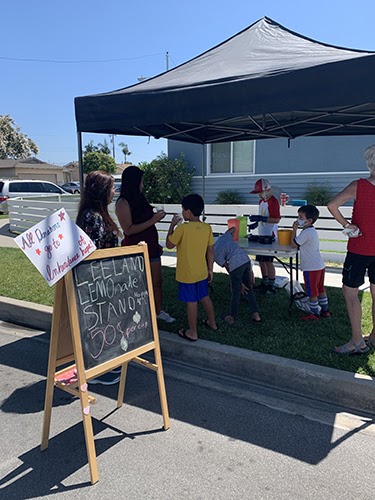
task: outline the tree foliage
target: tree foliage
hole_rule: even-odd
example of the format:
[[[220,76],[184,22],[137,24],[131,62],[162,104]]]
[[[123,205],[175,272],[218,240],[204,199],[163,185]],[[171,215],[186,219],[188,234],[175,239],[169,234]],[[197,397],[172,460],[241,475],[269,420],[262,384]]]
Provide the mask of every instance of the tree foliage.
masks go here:
[[[0,159],[5,159],[9,158],[16,159],[27,158],[38,153],[39,149],[33,140],[27,137],[16,124],[10,115],[0,115]]]
[[[84,154],[83,161],[83,170],[85,174],[89,173],[96,170],[101,170],[109,172],[110,174],[114,174],[117,168],[115,160],[110,156],[101,152],[95,151],[89,152]]]
[[[126,143],[120,142],[119,145],[124,156],[124,163],[126,163],[127,156],[129,156],[131,155],[131,151],[129,151],[128,145]]]
[[[242,204],[245,202],[244,198],[238,191],[234,190],[225,190],[217,193],[217,197],[214,202],[215,204],[228,205],[234,204],[234,205],[238,204]]]
[[[83,149],[83,154],[84,156],[89,153],[98,152],[102,153],[106,155],[110,155],[112,153],[111,152],[110,148],[106,139],[104,139],[103,143],[99,143],[96,146],[92,140],[87,143]]]
[[[329,183],[321,184],[314,182],[309,184],[308,183],[304,196],[308,203],[317,206],[325,206],[333,196],[332,189],[331,185]]]
[[[194,174],[194,169],[190,167],[183,154],[175,159],[170,159],[163,153],[150,162],[141,162],[138,167],[144,170],[144,179],[145,193],[150,203],[180,203],[183,197],[191,193],[191,181]]]
[[[105,140],[101,143],[98,143],[98,151],[103,153],[107,155],[110,155],[111,153],[111,151],[108,143],[106,139],[103,139]]]

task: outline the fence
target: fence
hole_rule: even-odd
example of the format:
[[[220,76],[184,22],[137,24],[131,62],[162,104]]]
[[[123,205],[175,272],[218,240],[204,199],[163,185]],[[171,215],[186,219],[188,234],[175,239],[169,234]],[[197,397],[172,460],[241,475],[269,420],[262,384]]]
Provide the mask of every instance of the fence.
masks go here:
[[[63,207],[72,219],[76,218],[79,197],[74,195],[57,195],[57,196],[9,199],[7,203],[9,207],[10,231],[20,233],[24,231],[56,211]],[[347,238],[342,232],[342,228],[332,216],[325,206],[319,208],[320,216],[315,226],[318,231],[322,256],[325,262],[335,262],[342,263],[345,258]],[[258,213],[258,205],[206,205],[205,210],[206,222],[211,225],[214,233],[221,234],[226,231],[228,219],[241,215],[247,216]],[[157,226],[161,244],[165,247],[165,241],[170,221],[174,213],[181,213],[181,205],[166,204],[162,206],[168,215]],[[281,210],[281,219],[278,228],[291,228],[293,222],[297,217],[297,206],[283,206]],[[341,207],[343,215],[349,220],[351,216],[352,207]],[[114,204],[112,203],[109,208],[111,214],[116,221],[114,210]]]

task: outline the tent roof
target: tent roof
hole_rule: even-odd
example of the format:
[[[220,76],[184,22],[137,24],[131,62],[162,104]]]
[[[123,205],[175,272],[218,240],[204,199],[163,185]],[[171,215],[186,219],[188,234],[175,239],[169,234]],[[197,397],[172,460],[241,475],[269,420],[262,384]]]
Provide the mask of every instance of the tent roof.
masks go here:
[[[108,93],[75,98],[77,131],[162,137],[191,142],[202,143],[278,137],[292,138],[309,135],[361,135],[375,133],[375,52],[364,51],[337,47],[312,40],[289,30],[270,19],[265,17],[224,42],[182,65],[139,84]]]

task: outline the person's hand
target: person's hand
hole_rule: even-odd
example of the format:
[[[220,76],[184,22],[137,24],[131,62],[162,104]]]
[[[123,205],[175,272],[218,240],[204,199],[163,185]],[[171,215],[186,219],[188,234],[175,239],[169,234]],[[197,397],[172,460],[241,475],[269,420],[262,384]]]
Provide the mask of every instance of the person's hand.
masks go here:
[[[293,230],[297,230],[299,226],[298,220],[297,220],[293,222],[292,228]]]
[[[208,271],[208,283],[210,284],[213,280],[213,271]]]
[[[258,215],[251,215],[249,219],[250,219],[251,222],[265,222],[267,221],[267,217],[266,216]]]
[[[249,289],[243,282],[241,285],[241,295],[247,295]]]
[[[174,214],[171,221],[171,225],[174,227],[175,226],[180,222],[181,222],[181,216],[177,214]]]
[[[163,210],[158,210],[153,216],[154,222],[156,223],[163,219],[166,215],[166,212]]]
[[[250,224],[248,225],[248,229],[251,230],[256,229],[258,226],[258,222],[254,222],[256,223]]]

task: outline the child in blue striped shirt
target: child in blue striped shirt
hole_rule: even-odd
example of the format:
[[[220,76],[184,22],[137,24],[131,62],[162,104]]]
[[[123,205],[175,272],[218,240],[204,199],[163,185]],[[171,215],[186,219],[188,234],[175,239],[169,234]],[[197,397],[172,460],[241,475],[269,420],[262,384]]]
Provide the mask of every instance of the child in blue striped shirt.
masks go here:
[[[221,236],[220,236],[214,245],[214,260],[220,266],[226,268],[229,274],[231,283],[231,295],[230,312],[223,319],[229,324],[233,324],[237,318],[240,298],[241,293],[246,295],[250,309],[251,315],[253,321],[259,323],[261,319],[258,306],[253,291],[253,277],[251,265],[248,255],[242,248],[233,241],[233,234],[236,228],[232,227]]]

